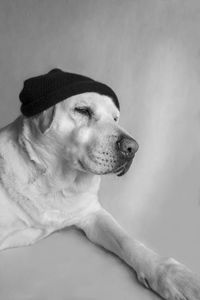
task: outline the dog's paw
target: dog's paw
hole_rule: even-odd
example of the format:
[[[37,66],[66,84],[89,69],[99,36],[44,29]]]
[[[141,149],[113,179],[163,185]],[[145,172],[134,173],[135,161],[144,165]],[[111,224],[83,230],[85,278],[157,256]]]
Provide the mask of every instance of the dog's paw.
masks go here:
[[[153,275],[149,278],[142,273],[138,273],[138,280],[144,284],[147,287],[152,289],[166,300],[200,300],[200,282],[197,278],[192,272],[183,265],[171,258],[166,259],[162,259],[159,263]]]

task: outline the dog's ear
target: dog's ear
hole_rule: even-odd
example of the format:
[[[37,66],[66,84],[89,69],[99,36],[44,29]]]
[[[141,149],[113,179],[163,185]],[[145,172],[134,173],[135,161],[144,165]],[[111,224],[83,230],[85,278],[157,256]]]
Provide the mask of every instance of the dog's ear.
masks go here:
[[[55,115],[56,106],[53,106],[48,109],[44,111],[37,116],[37,121],[39,130],[43,133],[46,133],[50,128],[53,122]]]

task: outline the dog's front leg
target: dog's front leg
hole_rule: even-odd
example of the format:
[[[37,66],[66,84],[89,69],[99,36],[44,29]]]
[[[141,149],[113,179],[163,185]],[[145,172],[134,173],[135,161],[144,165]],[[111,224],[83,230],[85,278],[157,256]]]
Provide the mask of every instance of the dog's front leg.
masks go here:
[[[78,227],[82,229],[90,240],[95,243],[114,253],[126,262],[130,266],[134,269],[140,282],[141,282],[147,287],[153,290],[165,299],[176,300],[200,300],[200,285],[194,274],[184,266],[173,259],[169,258],[163,258],[136,240],[132,239],[113,218],[108,212],[102,208],[92,213],[91,213],[80,222],[79,222]]]

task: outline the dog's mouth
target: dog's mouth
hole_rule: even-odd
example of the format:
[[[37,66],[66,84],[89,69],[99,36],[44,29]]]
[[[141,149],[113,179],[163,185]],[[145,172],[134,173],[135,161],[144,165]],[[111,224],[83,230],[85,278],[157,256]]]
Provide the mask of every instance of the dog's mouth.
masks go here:
[[[123,176],[129,169],[132,163],[133,159],[133,158],[129,160],[128,160],[117,168],[114,172],[117,176]]]
[[[88,167],[82,160],[78,160],[79,166],[80,164],[81,169],[87,172],[89,171],[90,172],[96,174],[103,175],[111,173],[117,174],[115,175],[119,176],[123,176],[129,169],[132,163],[133,159],[132,157],[131,159],[127,160],[118,166],[114,169],[113,170],[109,170],[101,172],[100,172],[94,169],[93,170],[89,168]]]

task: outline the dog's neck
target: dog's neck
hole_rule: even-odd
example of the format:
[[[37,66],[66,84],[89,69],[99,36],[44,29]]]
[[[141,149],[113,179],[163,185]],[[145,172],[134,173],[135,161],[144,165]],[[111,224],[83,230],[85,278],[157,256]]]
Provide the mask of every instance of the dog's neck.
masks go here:
[[[44,142],[41,146],[35,138],[37,135],[37,133],[31,134],[34,129],[30,127],[30,123],[27,124],[28,120],[23,118],[22,121],[23,125],[21,126],[22,130],[19,134],[19,142],[24,152],[28,157],[34,167],[35,171],[32,175],[33,177],[31,181],[38,180],[43,181],[44,189],[49,191],[56,192],[65,190],[78,193],[81,193],[85,191],[90,191],[93,193],[97,194],[99,188],[100,180],[100,176],[99,176],[70,168],[69,164],[60,157],[58,151],[52,147],[50,149],[46,143]]]
[[[42,156],[44,153],[39,151],[34,142],[32,144],[30,136],[24,135],[26,130],[22,118],[19,118],[4,128],[0,132],[0,166],[1,170],[0,177],[0,182],[6,191],[10,198],[19,204],[20,211],[26,212],[32,218],[43,224],[47,224],[48,226],[54,222],[57,227],[64,224],[72,224],[75,217],[79,216],[98,202],[97,195],[100,182],[100,176],[85,173],[78,171],[68,172],[67,165],[60,166],[52,156],[52,164]]]

